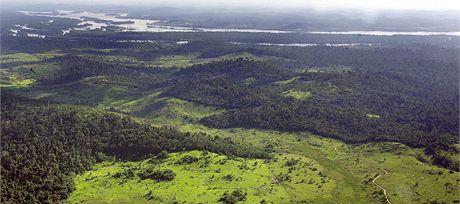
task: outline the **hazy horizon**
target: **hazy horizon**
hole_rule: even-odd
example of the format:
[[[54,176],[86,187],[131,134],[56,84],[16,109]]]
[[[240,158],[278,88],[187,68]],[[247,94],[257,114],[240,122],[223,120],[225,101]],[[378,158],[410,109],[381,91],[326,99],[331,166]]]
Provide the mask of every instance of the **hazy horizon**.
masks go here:
[[[314,0],[286,0],[282,1],[270,0],[249,0],[251,1],[235,0],[216,1],[208,0],[160,0],[153,2],[138,0],[133,0],[129,1],[123,0],[98,0],[94,1],[88,0],[82,0],[77,2],[68,0],[63,0],[58,2],[50,0],[33,0],[35,1],[19,0],[14,1],[4,0],[0,2],[3,5],[19,5],[21,6],[47,4],[52,5],[78,5],[82,6],[89,5],[131,6],[129,7],[144,6],[162,6],[204,8],[217,7],[230,9],[235,8],[264,8],[287,9],[301,9],[328,10],[337,10],[346,9],[372,11],[393,10],[428,11],[460,11],[460,2],[453,0],[424,1],[410,0],[389,0],[385,1],[353,0],[342,1],[338,0],[312,1]]]

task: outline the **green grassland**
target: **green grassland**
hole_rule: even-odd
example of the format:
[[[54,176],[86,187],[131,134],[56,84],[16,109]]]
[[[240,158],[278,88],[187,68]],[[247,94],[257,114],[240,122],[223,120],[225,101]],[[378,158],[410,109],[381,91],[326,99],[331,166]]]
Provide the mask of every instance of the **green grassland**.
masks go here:
[[[198,58],[198,54],[193,54],[195,55],[176,55],[162,56],[157,58],[153,61],[150,62],[151,67],[152,66],[164,68],[169,68],[173,67],[180,68],[185,68],[192,65],[198,64],[202,64],[208,62],[210,62],[206,59],[200,59]]]
[[[248,58],[256,60],[265,60],[265,58],[255,56],[246,52],[240,52],[221,56],[214,58],[200,58],[200,53],[195,53],[184,55],[167,55],[155,57],[151,59],[147,60],[141,60],[137,58],[128,56],[120,55],[104,55],[82,54],[78,56],[90,59],[102,61],[107,63],[120,64],[128,66],[142,66],[147,67],[166,68],[185,68],[194,65],[207,63],[215,61],[242,58]]]
[[[139,119],[151,121],[156,125],[173,125],[184,131],[199,132],[205,132],[212,135],[223,136],[228,136],[252,145],[271,149],[277,153],[297,156],[313,162],[322,167],[322,171],[327,177],[331,183],[326,192],[302,191],[307,197],[282,194],[287,198],[299,201],[303,200],[328,203],[377,203],[382,202],[383,198],[379,188],[370,181],[381,173],[382,175],[376,182],[386,188],[390,201],[394,203],[419,203],[435,201],[451,203],[458,199],[458,172],[453,172],[416,160],[423,152],[418,149],[413,149],[398,143],[377,143],[362,145],[350,145],[337,140],[324,138],[307,133],[289,133],[265,130],[236,128],[228,129],[212,129],[196,123],[201,118],[221,111],[212,107],[208,107],[173,98],[161,98],[159,91],[136,101],[125,103],[131,105],[133,110],[144,105],[164,102],[164,104],[151,110],[153,114],[142,115]],[[445,183],[451,183],[454,187],[446,192]],[[170,185],[164,183],[154,184],[160,188],[165,188]],[[294,185],[288,192],[298,192],[299,189]],[[213,202],[217,195],[209,196],[208,202]],[[224,190],[231,191],[234,186],[230,186]],[[389,173],[383,175],[383,169]],[[195,191],[187,191],[191,194],[195,194]],[[192,203],[201,202],[197,200]]]
[[[127,100],[132,95],[137,93],[129,89],[131,88],[129,84],[124,83],[121,81],[112,80],[112,78],[104,76],[95,77],[87,78],[83,80],[65,84],[51,85],[30,87],[26,89],[19,90],[18,93],[28,97],[39,99],[44,99],[57,102],[75,104],[98,105],[101,107],[110,107],[114,104],[120,103],[120,101]],[[109,79],[111,83],[107,83]]]
[[[193,131],[203,131],[222,136],[230,136],[254,145],[274,147],[275,152],[284,152],[302,156],[312,159],[324,167],[324,171],[330,179],[335,181],[336,185],[332,192],[333,197],[337,203],[360,203],[379,202],[382,198],[377,187],[369,181],[377,176],[384,169],[389,172],[376,181],[387,189],[390,201],[397,203],[408,203],[427,202],[435,200],[449,203],[458,199],[458,172],[452,172],[417,160],[417,155],[423,154],[421,150],[408,148],[407,146],[397,143],[380,143],[364,145],[349,145],[336,140],[323,138],[306,133],[293,133],[273,132],[254,129],[235,129],[213,130],[203,127],[190,125],[182,128],[182,130]],[[452,183],[456,188],[446,194],[444,184]]]
[[[34,83],[34,80],[32,79],[28,79],[6,71],[2,70],[0,70],[0,87],[10,87],[14,88],[27,87]]]
[[[165,160],[147,160],[136,162],[107,162],[96,165],[93,170],[76,177],[76,190],[69,199],[69,203],[91,203],[95,201],[106,201],[132,203],[145,202],[156,203],[160,202],[167,203],[177,202],[182,203],[216,203],[225,192],[235,189],[242,189],[247,195],[244,203],[259,203],[263,200],[270,203],[300,202],[300,201],[320,203],[327,203],[327,199],[330,199],[334,182],[322,173],[323,168],[314,161],[296,155],[284,154],[277,155],[271,160],[232,158],[211,153],[196,151],[170,154]],[[176,176],[172,181],[157,181],[139,178],[137,174],[146,169],[164,170],[168,169],[173,171]],[[129,177],[113,178],[117,172],[126,172],[131,171],[134,175]],[[181,159],[186,157],[198,159],[189,163],[179,163]]]
[[[276,85],[285,85],[290,84],[300,79],[300,77],[293,77],[293,78],[286,80],[275,82]]]
[[[304,100],[310,97],[311,97],[311,93],[310,92],[306,92],[297,90],[288,90],[283,92],[282,91],[282,95],[286,97],[290,97],[300,100]]]
[[[180,124],[178,127],[183,131],[202,132],[220,136],[228,136],[255,146],[271,148],[276,152],[299,155],[313,160],[324,167],[324,172],[336,184],[332,191],[332,196],[337,203],[359,203],[380,202],[383,196],[379,193],[380,189],[374,184],[369,182],[385,169],[389,173],[380,177],[376,182],[387,189],[390,201],[397,203],[429,202],[435,200],[450,203],[458,199],[458,172],[454,172],[425,163],[416,159],[424,153],[419,149],[413,149],[399,143],[392,143],[388,142],[359,145],[350,145],[334,139],[324,138],[308,133],[289,133],[265,130],[237,128],[225,129],[212,129],[196,123],[191,120],[186,120],[179,118],[187,115],[204,116],[212,114],[216,110],[210,107],[206,110],[190,102],[182,101],[180,107],[188,107],[181,108],[182,114],[176,114],[177,118],[159,118],[155,117],[147,119],[157,125],[163,125]],[[177,105],[163,107],[162,112],[175,112],[175,110],[168,111],[167,109],[178,109]],[[446,193],[445,183],[451,183],[456,188]]]
[[[48,76],[57,68],[56,64],[52,63],[42,62],[53,57],[64,55],[56,52],[50,52],[48,53],[40,53],[36,54],[20,53],[4,55],[0,56],[0,62],[2,69],[0,69],[0,87],[6,87],[19,88],[30,87],[34,82],[43,77]],[[7,65],[7,68],[2,66]]]
[[[0,63],[4,64],[11,63],[26,63],[43,61],[57,56],[62,56],[63,54],[64,53],[51,52],[48,52],[44,53],[31,54],[27,53],[21,53],[9,54],[0,56]]]
[[[125,56],[121,55],[94,55],[84,54],[79,56],[90,59],[94,60],[94,59],[108,63],[118,64],[122,64],[128,66],[143,66],[147,67],[168,68],[184,68],[196,64],[201,64],[209,61],[206,59],[198,59],[198,54],[186,55],[173,55],[161,56],[154,58],[150,60],[140,60],[134,57]]]
[[[374,114],[370,113],[365,115],[368,117],[371,118],[380,118],[381,116]]]
[[[308,81],[303,80],[298,76],[287,80],[277,81],[275,83],[271,84],[274,89],[278,89],[281,95],[285,97],[291,97],[300,100],[304,100],[309,98],[314,95],[332,100],[336,98],[339,93],[352,92],[353,90],[349,88],[341,87],[340,88],[334,84],[328,81],[312,81],[314,80]]]
[[[80,57],[84,57],[84,58],[96,60],[106,62],[106,63],[121,64],[131,66],[140,66],[144,65],[144,63],[136,58],[134,57],[119,55],[99,55],[85,54],[81,54]]]
[[[349,72],[353,71],[353,68],[348,66],[329,66],[325,67],[321,67],[307,68],[299,70],[302,73],[308,72],[315,73],[335,72]]]
[[[213,59],[217,60],[223,60],[234,59],[243,58],[247,58],[255,60],[265,60],[269,58],[266,56],[256,56],[250,53],[246,52],[239,52],[235,53],[229,54],[221,56]],[[214,58],[210,58],[212,59]]]

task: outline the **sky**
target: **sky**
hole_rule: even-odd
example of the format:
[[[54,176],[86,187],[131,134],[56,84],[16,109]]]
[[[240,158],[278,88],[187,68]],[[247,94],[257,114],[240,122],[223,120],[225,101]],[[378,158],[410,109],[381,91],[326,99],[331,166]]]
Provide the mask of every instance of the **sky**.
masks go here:
[[[124,5],[151,5],[155,6],[159,5],[176,6],[212,7],[218,6],[229,7],[264,7],[287,8],[311,8],[320,10],[341,9],[351,9],[349,8],[368,10],[455,10],[460,11],[460,0],[81,0],[77,1],[73,0],[0,0],[3,3],[13,3],[11,2],[26,4],[52,3],[65,4],[84,4],[88,5],[95,4]]]

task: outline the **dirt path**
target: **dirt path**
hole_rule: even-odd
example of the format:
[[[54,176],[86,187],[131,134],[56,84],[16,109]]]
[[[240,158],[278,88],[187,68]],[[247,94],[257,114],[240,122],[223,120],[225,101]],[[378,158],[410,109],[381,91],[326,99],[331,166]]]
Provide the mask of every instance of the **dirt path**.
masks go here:
[[[378,168],[381,169],[384,173],[383,175],[379,173],[379,175],[375,177],[372,181],[372,183],[378,187],[382,190],[383,190],[386,201],[388,204],[392,204],[389,199],[387,194],[387,190],[384,187],[377,183],[375,181],[381,177],[382,176],[386,176],[384,175],[388,174],[388,171],[382,168]],[[338,155],[342,155],[335,146],[333,149],[335,150]]]
[[[375,182],[376,180],[382,176],[382,174],[379,174],[379,175],[375,177],[372,181],[372,183],[376,185],[378,187],[383,190],[385,197],[386,200],[388,204],[392,204],[391,203],[388,198],[386,189],[382,186]],[[389,174],[388,173],[385,169],[381,169],[385,172],[383,175]]]
[[[372,180],[372,183],[378,187],[382,190],[383,190],[384,195],[387,203],[390,204],[392,204],[389,199],[387,194],[387,190],[384,187],[377,183],[375,181],[381,177],[381,176],[386,176],[384,175],[388,174],[388,171],[382,168],[377,168],[380,169],[385,173],[382,175],[381,173]],[[340,155],[341,155],[339,151],[334,146],[334,150]]]

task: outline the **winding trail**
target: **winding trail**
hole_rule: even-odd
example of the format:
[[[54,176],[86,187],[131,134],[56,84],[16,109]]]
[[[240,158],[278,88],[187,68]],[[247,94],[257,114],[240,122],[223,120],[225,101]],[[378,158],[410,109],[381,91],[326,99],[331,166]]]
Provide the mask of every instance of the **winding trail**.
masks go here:
[[[388,171],[382,168],[378,168],[381,169],[384,173],[383,175],[379,173],[379,175],[375,177],[372,181],[372,183],[378,187],[382,190],[383,190],[386,201],[388,204],[392,204],[389,199],[387,194],[387,190],[384,187],[377,183],[375,181],[381,177],[382,176],[386,176],[384,175],[388,174]],[[335,150],[338,155],[342,155],[335,146],[333,149]]]
[[[376,185],[378,187],[383,190],[385,197],[386,200],[388,204],[392,204],[388,198],[386,189],[382,186],[375,182],[376,180],[382,176],[382,174],[379,174],[379,175],[375,177],[372,181],[372,183]],[[389,174],[388,173],[385,169],[381,169],[385,172],[383,175]]]

